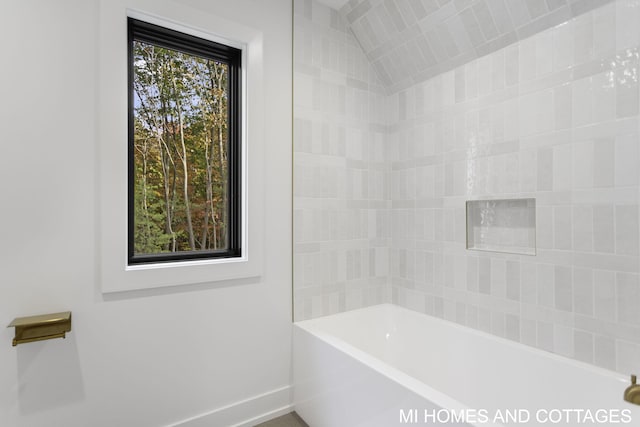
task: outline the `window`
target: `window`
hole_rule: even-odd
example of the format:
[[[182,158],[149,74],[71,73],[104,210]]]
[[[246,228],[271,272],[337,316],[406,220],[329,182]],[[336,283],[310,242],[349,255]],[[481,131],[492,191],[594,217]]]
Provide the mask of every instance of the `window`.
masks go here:
[[[135,264],[236,257],[241,257],[240,136],[240,82],[241,50],[134,19],[128,18],[129,55],[128,190],[128,264]]]
[[[262,29],[240,24],[234,11],[226,15],[214,14],[195,8],[182,7],[174,2],[136,0],[102,1],[98,22],[100,72],[98,78],[98,144],[96,176],[99,204],[97,220],[99,232],[97,241],[100,267],[99,283],[104,294],[200,284],[227,283],[238,279],[253,280],[263,275],[265,248],[265,177],[268,156],[266,139],[279,139],[283,125],[279,120],[283,115],[280,111],[291,106],[273,93],[280,94],[284,85],[274,83],[287,78],[285,74],[280,74],[282,61],[267,60],[263,54],[266,35]],[[231,66],[229,76],[237,79],[235,85],[229,85],[229,109],[240,115],[228,117],[237,123],[229,129],[237,129],[235,136],[227,137],[229,169],[236,167],[235,172],[228,171],[227,195],[230,202],[227,211],[235,207],[236,211],[231,217],[240,219],[235,225],[228,225],[224,235],[230,237],[228,247],[217,249],[217,254],[198,253],[189,255],[190,246],[179,253],[163,252],[153,253],[135,252],[133,231],[135,224],[133,143],[126,146],[133,119],[133,28],[128,32],[129,18],[136,20],[137,38],[140,42],[167,48],[158,35],[150,38],[150,29],[173,30],[170,49],[184,53],[188,46],[175,46],[191,37],[219,43],[216,58],[219,63],[236,64],[237,72]],[[178,196],[185,190],[178,186],[175,211],[180,208]],[[199,47],[197,55],[190,49],[188,55],[206,58]],[[192,213],[197,209],[189,192]],[[199,243],[201,234],[194,234],[194,241]],[[265,75],[273,76],[269,85],[265,80]],[[222,60],[239,55],[237,61]],[[271,101],[267,110],[267,92]],[[177,164],[176,177],[182,171]],[[274,131],[274,120],[280,124]],[[197,218],[192,220],[195,229]],[[235,234],[230,227],[238,228]]]

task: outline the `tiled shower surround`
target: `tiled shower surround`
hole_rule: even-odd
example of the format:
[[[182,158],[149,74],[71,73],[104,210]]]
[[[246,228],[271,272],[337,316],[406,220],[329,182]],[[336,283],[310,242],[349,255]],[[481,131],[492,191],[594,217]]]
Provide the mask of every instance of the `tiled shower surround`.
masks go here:
[[[520,40],[567,21],[596,7],[603,5],[613,0],[350,0],[340,10],[384,84],[393,92],[410,87],[443,72],[451,70],[470,61],[496,51]]]
[[[294,215],[294,315],[297,321],[389,301],[389,219],[391,202],[388,192],[391,164],[388,160],[387,96],[373,69],[344,21],[336,11],[311,0],[296,0],[294,4]]]
[[[640,0],[616,0],[399,91],[379,80],[339,14],[314,2],[295,0],[295,70],[294,287],[296,321],[381,302],[391,302],[519,342],[627,374],[640,368],[640,259],[639,238],[640,161],[639,122]],[[536,198],[536,256],[465,250],[465,200]]]

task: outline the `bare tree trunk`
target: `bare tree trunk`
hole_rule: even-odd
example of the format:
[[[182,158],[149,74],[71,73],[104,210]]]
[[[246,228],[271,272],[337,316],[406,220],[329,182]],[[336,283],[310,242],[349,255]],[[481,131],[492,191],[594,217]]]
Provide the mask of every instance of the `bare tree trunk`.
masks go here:
[[[225,154],[223,138],[223,132],[222,127],[220,124],[218,127],[219,148],[220,158],[219,160],[220,164],[219,166],[220,170],[220,178],[222,182],[222,206],[223,210],[221,232],[221,239],[223,239],[224,245],[227,246],[228,244],[227,232],[228,216],[227,200],[228,182],[225,169]]]
[[[187,224],[187,229],[189,237],[189,242],[191,250],[195,250],[196,248],[191,213],[188,188],[189,188],[189,177],[187,153],[185,144],[184,131],[184,125],[183,121],[182,108],[180,100],[180,95],[177,90],[176,79],[174,74],[172,80],[175,95],[176,97],[176,103],[179,125],[179,132],[182,155],[180,156],[183,170],[183,191]]]
[[[211,143],[208,133],[205,133],[205,144],[204,142],[205,149],[206,171],[206,194],[207,200],[205,204],[205,211],[201,235],[201,241],[200,245],[202,250],[207,249],[210,207],[210,201],[212,198],[212,180],[210,162],[211,162],[210,158],[209,147]],[[206,122],[206,110],[203,109],[203,122]],[[215,221],[214,226],[215,228]]]
[[[145,219],[146,231],[145,246],[147,246],[151,235],[151,229],[148,206],[147,172],[148,168],[148,150],[147,139],[145,138],[143,143],[143,147],[140,151],[142,155],[142,162],[143,166],[142,181],[143,202],[142,205]]]
[[[223,97],[219,96],[217,100],[217,117],[216,121],[217,125],[218,152],[219,156],[218,162],[219,176],[221,181],[222,209],[222,220],[220,226],[220,237],[221,245],[228,246],[228,240],[227,234],[228,216],[227,198],[228,186],[227,174],[225,169],[226,161],[226,147],[223,128],[227,122],[224,109]],[[224,76],[224,65],[214,63],[215,86],[220,91],[224,90],[223,84]]]
[[[164,110],[162,130],[163,134],[159,138],[161,158],[163,173],[164,195],[166,209],[165,222],[165,233],[171,236],[171,241],[167,243],[169,252],[175,252],[177,243],[175,234],[172,228],[173,220],[174,204],[173,200],[175,196],[175,165],[169,147],[165,142],[169,135],[168,128],[168,118],[166,115],[166,101],[162,99],[163,112]],[[173,169],[173,178],[174,182],[172,186],[170,180],[170,173]],[[167,163],[167,159],[171,159],[171,163]],[[166,151],[166,156],[165,153],[164,148]]]
[[[149,106],[143,101],[150,96],[148,91],[142,86],[137,86],[135,90],[146,96],[139,96],[143,113],[150,128],[154,129],[156,134],[162,172],[164,194],[163,194],[165,209],[165,234],[170,235],[172,240],[167,243],[166,250],[174,252],[176,248],[176,237],[172,227],[173,218],[172,195],[172,191],[170,183],[170,169],[175,170],[175,165],[169,148],[166,143],[166,139],[168,135],[167,128],[168,119],[166,118],[166,98],[161,90],[160,95],[161,108],[165,113],[163,116],[159,110],[151,111]],[[158,88],[162,87],[157,77],[159,74],[157,58],[152,50],[152,52],[149,63],[154,65],[153,81]],[[162,117],[162,123],[157,122],[157,117]]]
[[[218,249],[219,245],[219,240],[217,234],[217,223],[215,215],[215,208],[213,198],[213,181],[212,177],[213,173],[213,167],[214,129],[212,126],[211,131],[211,152],[207,159],[207,178],[209,183],[207,190],[207,203],[211,217],[212,221],[213,241],[213,248]]]
[[[169,179],[169,168],[170,166],[167,161],[168,154],[164,154],[164,150],[159,139],[159,148],[161,155],[161,161],[163,177],[164,196],[165,212],[165,233],[171,236],[172,241],[167,243],[169,251],[174,252],[176,247],[176,241],[175,234],[172,229],[172,219],[171,196],[171,191]]]

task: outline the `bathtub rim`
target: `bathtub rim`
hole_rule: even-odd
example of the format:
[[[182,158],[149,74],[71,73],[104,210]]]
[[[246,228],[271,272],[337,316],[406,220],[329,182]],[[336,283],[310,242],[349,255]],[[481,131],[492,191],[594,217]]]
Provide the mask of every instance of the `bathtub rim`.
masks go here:
[[[467,405],[393,366],[389,363],[324,330],[321,322],[330,319],[336,319],[353,317],[363,312],[382,311],[384,315],[386,324],[398,326],[398,316],[407,316],[411,318],[425,318],[436,325],[440,325],[479,337],[501,345],[506,345],[518,350],[528,352],[537,357],[542,357],[561,364],[588,371],[593,374],[605,377],[620,383],[620,401],[622,402],[622,394],[628,383],[628,378],[620,373],[561,355],[537,348],[448,320],[413,310],[391,303],[383,303],[317,318],[294,322],[294,326],[312,335],[352,357],[389,379],[404,386],[411,391],[432,402],[440,407],[451,410],[474,409]],[[501,427],[500,423],[483,423],[476,425]],[[633,405],[624,402],[624,407]]]
[[[323,317],[294,322],[294,326],[334,347],[379,373],[388,379],[397,383],[425,399],[444,409],[457,411],[473,409],[457,400],[417,379],[384,361],[356,347],[349,343],[326,332],[315,330],[313,324],[327,317],[339,316],[362,311],[376,307],[383,307],[384,311],[389,311],[386,306],[399,307],[389,303],[385,303]],[[477,427],[505,427],[501,424],[488,422],[480,424],[468,424]]]
[[[314,323],[330,318],[346,317],[360,312],[384,309],[385,312],[390,312],[393,320],[393,311],[401,312],[405,315],[417,317],[425,317],[436,323],[500,343],[529,352],[536,355],[549,358],[558,362],[572,364],[597,374],[620,380],[627,385],[629,378],[621,373],[562,355],[538,348],[502,337],[449,320],[413,310],[391,303],[382,303],[330,315],[294,322],[294,325],[301,327],[306,330],[317,335],[323,334],[330,335],[325,333],[318,333]],[[339,338],[333,338],[352,347],[354,347],[345,341]],[[364,351],[357,349],[361,352],[366,353]]]

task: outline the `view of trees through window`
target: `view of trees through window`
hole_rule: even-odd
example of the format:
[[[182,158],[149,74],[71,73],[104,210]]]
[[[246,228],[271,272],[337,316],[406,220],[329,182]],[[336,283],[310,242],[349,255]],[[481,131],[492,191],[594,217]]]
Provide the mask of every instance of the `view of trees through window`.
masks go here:
[[[133,44],[134,180],[133,188],[134,228],[134,255],[168,253],[186,251],[208,251],[228,248],[228,215],[229,89],[229,65],[220,62],[135,40]]]

